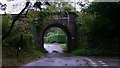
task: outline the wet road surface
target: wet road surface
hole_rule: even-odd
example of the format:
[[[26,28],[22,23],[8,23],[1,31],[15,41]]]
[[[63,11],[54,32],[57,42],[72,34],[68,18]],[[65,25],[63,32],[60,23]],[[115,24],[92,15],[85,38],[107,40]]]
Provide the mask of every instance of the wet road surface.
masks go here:
[[[49,52],[47,53],[52,53],[54,51],[58,51],[56,52],[62,53],[63,51],[63,50],[60,45],[61,44],[55,43],[51,44],[44,44],[44,48]]]
[[[120,68],[120,67],[117,66],[120,66],[120,59],[117,57],[107,58],[109,57],[104,58],[106,57],[102,58],[104,57],[88,57],[78,56],[74,56],[70,54],[66,54],[62,52],[63,50],[60,46],[60,45],[56,43],[54,44],[45,44],[44,48],[49,52],[45,54],[45,57],[37,61],[30,63],[27,64],[22,67],[29,66],[48,66],[46,67],[51,66],[64,66],[68,68],[75,68],[72,66],[80,66],[76,68],[82,67],[81,66],[85,68],[98,67],[102,66],[102,68],[104,67],[111,68],[111,67],[116,68]]]

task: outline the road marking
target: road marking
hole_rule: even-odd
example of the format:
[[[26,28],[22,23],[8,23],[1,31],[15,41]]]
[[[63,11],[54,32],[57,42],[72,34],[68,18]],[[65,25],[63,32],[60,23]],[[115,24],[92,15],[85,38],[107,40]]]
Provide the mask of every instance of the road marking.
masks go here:
[[[100,63],[104,66],[108,66],[105,62],[101,61],[97,61]]]
[[[98,66],[95,62],[88,58],[84,57],[82,57],[89,61],[91,65],[95,67]],[[108,66],[105,62],[101,61],[97,61],[103,66]]]
[[[91,65],[95,67],[98,66],[95,62],[88,58],[84,57],[85,59],[89,61]]]

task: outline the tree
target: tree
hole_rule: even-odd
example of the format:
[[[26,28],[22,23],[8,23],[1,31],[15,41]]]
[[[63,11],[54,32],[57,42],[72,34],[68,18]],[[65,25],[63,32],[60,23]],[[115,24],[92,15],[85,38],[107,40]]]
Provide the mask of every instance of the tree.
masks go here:
[[[36,11],[38,7],[41,11],[42,10],[41,5],[43,4],[40,2],[35,2],[34,6],[32,6],[36,8]]]
[[[4,11],[6,15],[6,10],[5,12],[7,5],[6,4],[2,4],[0,1],[0,10]]]
[[[16,21],[17,21],[22,14],[29,5],[30,2],[26,2],[26,6],[25,7],[17,16],[18,17],[13,18],[15,19],[13,20],[9,30],[8,31],[5,35],[4,34],[2,38],[3,40],[7,37],[8,37],[12,30]]]
[[[118,25],[119,23],[118,22],[120,21],[119,17],[120,19],[120,12],[119,14],[120,10],[119,6],[120,8],[120,3],[118,2],[109,3],[107,2],[104,3],[100,2],[101,3],[97,2],[99,3],[92,3],[85,11],[88,13],[99,15],[102,17],[107,19],[111,21],[110,22],[106,24],[106,27],[108,28],[104,29],[108,31],[106,32],[111,32],[107,35],[112,34],[110,36],[111,38],[114,34],[114,36],[118,36],[119,35],[118,32],[119,26]]]
[[[89,15],[88,16],[83,16],[86,17],[84,21],[85,21],[86,25],[85,23],[84,26],[87,25],[89,26],[85,26],[90,28],[88,29],[91,29],[90,33],[88,33],[89,37],[88,39],[92,39],[89,42],[90,45],[90,42],[93,47],[98,47],[110,49],[116,50],[117,49],[119,44],[120,44],[119,41],[120,40],[119,37],[120,34],[118,33],[120,30],[118,21],[119,23],[120,21],[120,12],[119,14],[120,10],[120,3],[118,2],[93,2],[92,4],[83,10],[83,12],[85,15]],[[91,22],[88,21],[90,20],[85,20],[89,18],[87,18],[87,17],[92,14],[93,16],[94,14],[93,18],[95,16],[94,20]],[[100,45],[98,46],[95,45]]]

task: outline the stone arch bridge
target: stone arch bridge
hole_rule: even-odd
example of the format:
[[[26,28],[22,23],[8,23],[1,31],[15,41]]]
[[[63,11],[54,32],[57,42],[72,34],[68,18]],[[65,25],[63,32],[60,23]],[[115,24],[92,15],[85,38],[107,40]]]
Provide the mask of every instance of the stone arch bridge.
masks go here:
[[[75,20],[77,16],[74,12],[67,12],[69,13],[65,12],[64,14],[59,13],[61,12],[57,12],[51,15],[51,23],[49,24],[44,24],[46,23],[42,24],[42,29],[36,31],[38,31],[38,35],[37,33],[38,37],[37,36],[38,40],[38,45],[40,45],[40,47],[44,52],[44,34],[48,29],[53,27],[57,27],[61,29],[66,33],[67,37],[67,52],[70,52],[74,50],[75,48],[76,50],[76,21]]]

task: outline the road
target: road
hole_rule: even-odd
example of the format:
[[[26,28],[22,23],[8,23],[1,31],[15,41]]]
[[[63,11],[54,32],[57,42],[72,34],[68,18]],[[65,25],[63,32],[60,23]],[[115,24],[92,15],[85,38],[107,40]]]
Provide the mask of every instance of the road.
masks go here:
[[[120,68],[118,67],[120,64],[120,59],[117,57],[92,57],[78,56],[74,56],[70,54],[66,54],[62,52],[63,50],[60,46],[60,45],[56,43],[54,44],[45,44],[44,47],[47,51],[48,49],[48,53],[45,55],[45,57],[37,61],[30,63],[27,64],[21,67],[21,68],[26,67],[31,67],[32,65],[32,68],[37,66],[40,67],[38,66],[43,66],[45,68],[47,67],[50,68],[50,66],[62,66],[62,68],[64,67],[67,68],[73,68],[77,66],[77,68],[81,67],[84,68],[82,67],[86,68],[97,67],[101,67],[102,65],[102,68],[104,67],[107,68],[105,67],[110,68]]]

